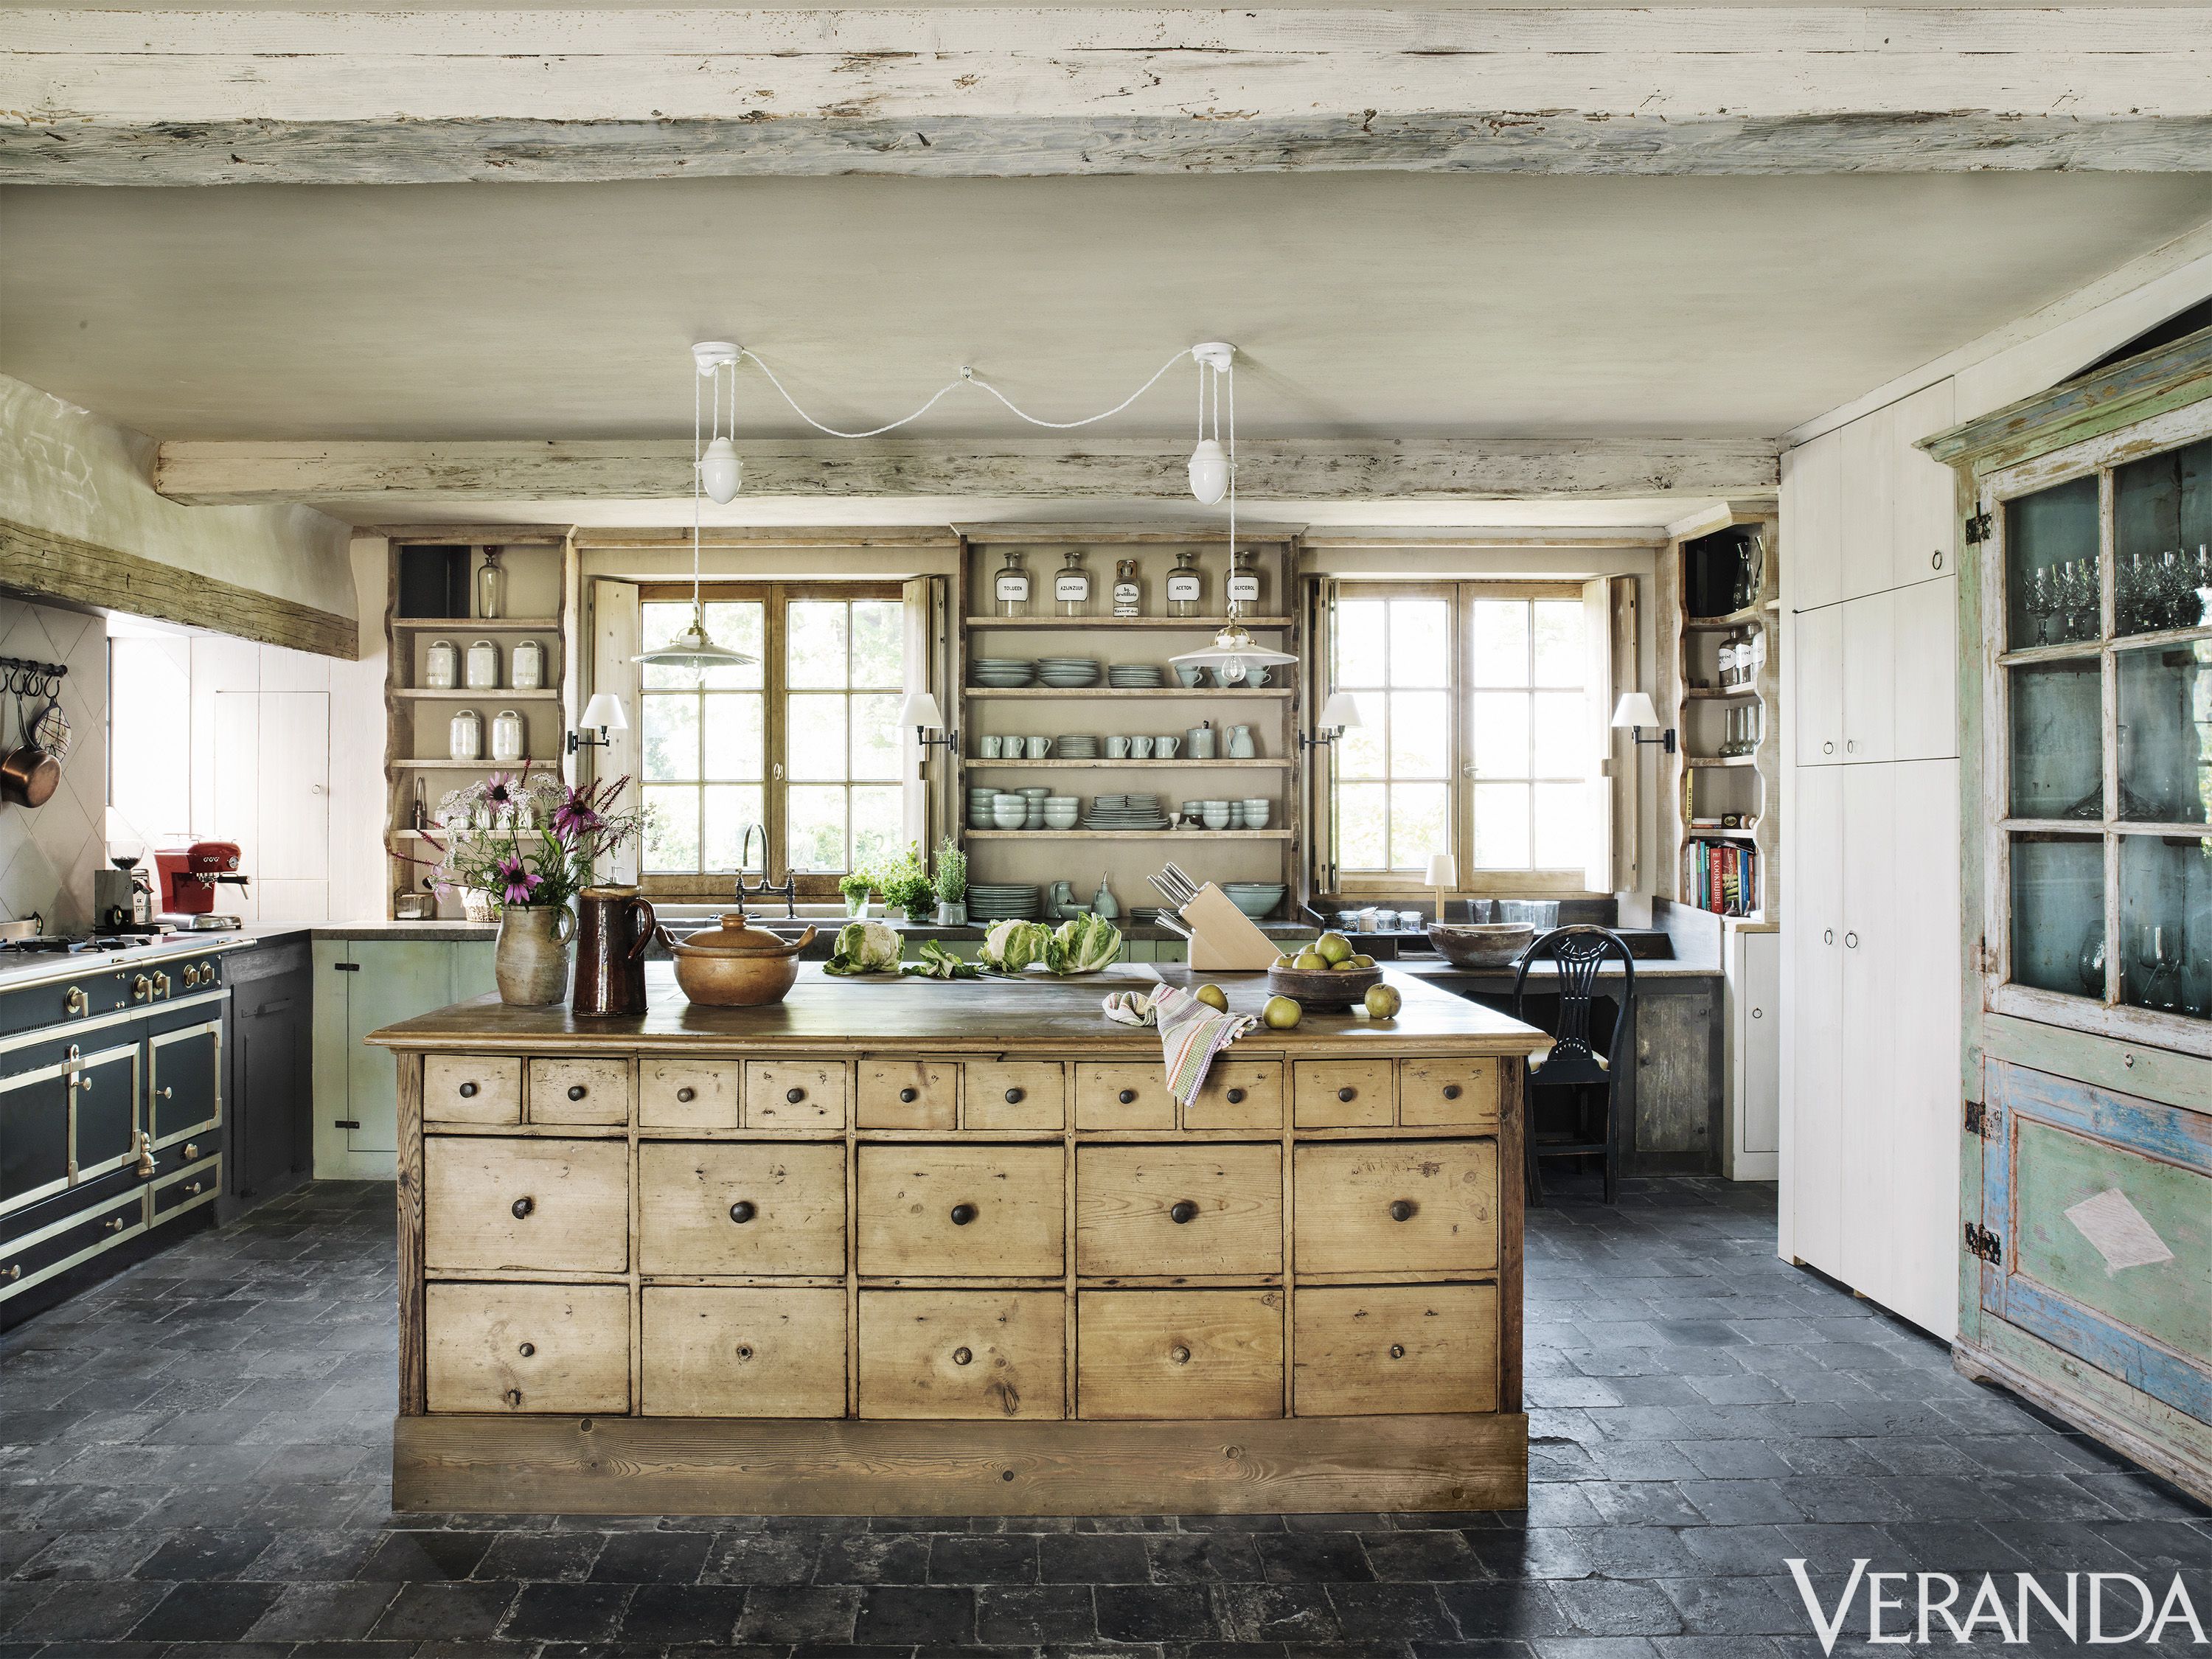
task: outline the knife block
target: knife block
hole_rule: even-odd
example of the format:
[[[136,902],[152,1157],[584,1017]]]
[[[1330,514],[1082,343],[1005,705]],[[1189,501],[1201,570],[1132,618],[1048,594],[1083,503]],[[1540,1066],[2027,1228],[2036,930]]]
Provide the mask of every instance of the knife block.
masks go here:
[[[1208,882],[1179,912],[1193,931],[1188,952],[1190,968],[1199,971],[1263,971],[1272,966],[1279,952],[1276,945],[1213,884]]]

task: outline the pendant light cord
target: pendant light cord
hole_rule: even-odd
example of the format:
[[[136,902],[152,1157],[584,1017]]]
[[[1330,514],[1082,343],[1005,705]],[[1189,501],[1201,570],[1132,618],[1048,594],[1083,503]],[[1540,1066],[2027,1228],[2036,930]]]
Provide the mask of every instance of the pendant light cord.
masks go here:
[[[742,349],[739,356],[755,362],[795,414],[806,424],[827,435],[847,440],[866,439],[889,433],[920,419],[941,399],[963,385],[970,385],[988,394],[1023,421],[1040,428],[1064,430],[1084,427],[1113,416],[1132,405],[1180,362],[1191,356],[1188,348],[1178,350],[1146,382],[1120,403],[1100,413],[1068,422],[1049,421],[1028,413],[997,388],[967,368],[910,414],[868,430],[849,431],[832,427],[817,419],[801,406],[769,364],[750,348]],[[1204,376],[1201,373],[1201,406]]]

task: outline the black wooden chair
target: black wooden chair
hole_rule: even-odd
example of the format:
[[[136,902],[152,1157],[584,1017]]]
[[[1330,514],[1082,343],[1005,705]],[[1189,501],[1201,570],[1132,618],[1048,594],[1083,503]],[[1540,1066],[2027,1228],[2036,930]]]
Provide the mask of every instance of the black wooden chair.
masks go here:
[[[1553,1046],[1540,1065],[1529,1065],[1523,1097],[1524,1176],[1528,1202],[1540,1205],[1545,1199],[1540,1158],[1595,1156],[1601,1158],[1604,1202],[1617,1200],[1613,1091],[1616,1046],[1628,1023],[1634,992],[1634,957],[1626,942],[1612,930],[1587,924],[1557,927],[1534,942],[1522,957],[1515,981],[1512,1012],[1525,1020],[1525,994],[1531,965],[1550,960],[1557,964],[1557,978],[1545,989],[1555,992],[1559,1001]],[[1574,1092],[1577,1129],[1567,1139],[1538,1143],[1532,1095],[1535,1085],[1571,1088]],[[1591,1017],[1600,970],[1613,957],[1621,963],[1622,973],[1615,1009],[1601,1043],[1593,1040]]]

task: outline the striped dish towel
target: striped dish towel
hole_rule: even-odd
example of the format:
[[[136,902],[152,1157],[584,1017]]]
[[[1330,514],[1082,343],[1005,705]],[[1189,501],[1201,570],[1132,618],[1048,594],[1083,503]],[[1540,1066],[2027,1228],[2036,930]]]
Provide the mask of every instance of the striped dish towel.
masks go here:
[[[1214,1056],[1260,1024],[1255,1016],[1218,1012],[1188,990],[1164,985],[1152,993],[1115,992],[1103,1000],[1103,1011],[1111,1020],[1132,1026],[1156,1025],[1161,1033],[1167,1085],[1176,1099],[1187,1104],[1201,1090]]]

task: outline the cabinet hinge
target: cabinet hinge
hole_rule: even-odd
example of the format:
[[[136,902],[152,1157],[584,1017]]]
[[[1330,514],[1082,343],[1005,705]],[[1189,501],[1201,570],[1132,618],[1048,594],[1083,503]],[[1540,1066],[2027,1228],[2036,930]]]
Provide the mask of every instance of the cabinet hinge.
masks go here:
[[[1990,514],[1982,510],[1968,517],[1965,521],[1965,539],[1970,544],[1978,544],[1987,540],[1993,529],[1993,520]]]
[[[1969,1100],[1964,1103],[1964,1127],[1966,1133],[1978,1138],[1985,1138],[1985,1105],[1983,1102]]]
[[[347,1130],[357,1129],[362,1127],[359,1120],[333,1120],[334,1127]]]
[[[2002,1265],[2002,1236],[1990,1231],[1975,1223],[1968,1222],[1964,1228],[1964,1242],[1966,1251],[1984,1261],[1996,1265]]]
[[[361,964],[353,963],[342,962],[332,964],[337,971],[351,972],[358,972],[361,969]]]

